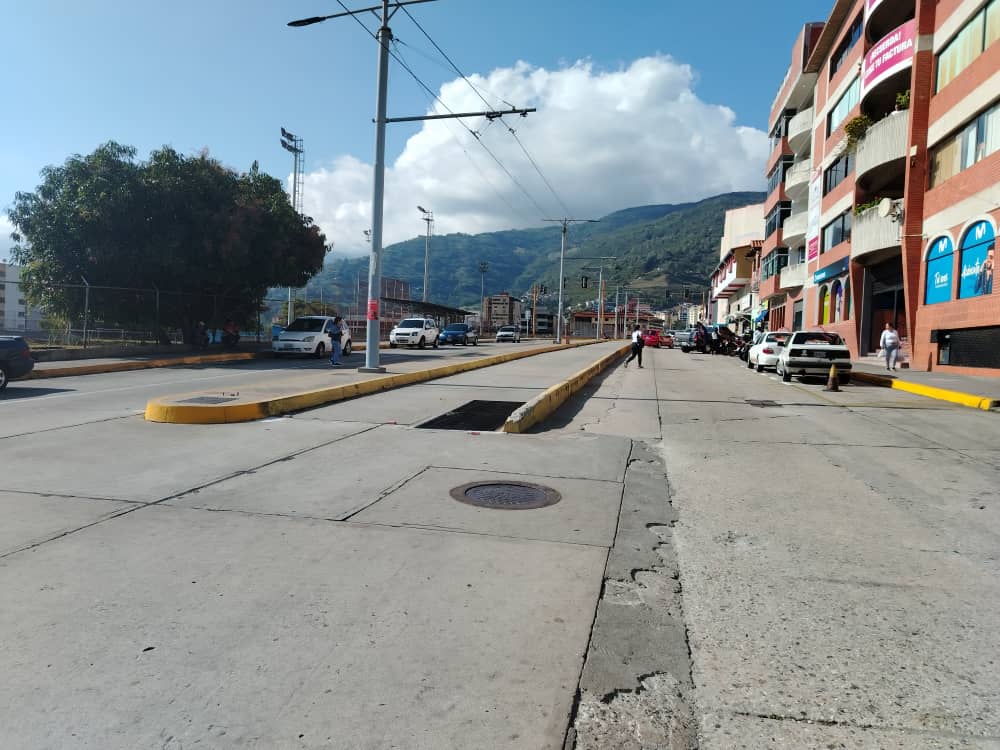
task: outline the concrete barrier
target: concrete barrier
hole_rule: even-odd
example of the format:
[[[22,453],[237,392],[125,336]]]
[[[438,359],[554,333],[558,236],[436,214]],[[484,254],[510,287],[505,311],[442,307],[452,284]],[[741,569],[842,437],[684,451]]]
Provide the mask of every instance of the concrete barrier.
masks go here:
[[[852,378],[865,382],[911,393],[925,397],[957,404],[967,407],[987,411],[1000,407],[1000,400],[989,397],[929,386],[904,380],[856,370],[852,374]]]
[[[616,360],[626,355],[631,349],[630,343],[609,354],[563,381],[551,387],[513,412],[503,425],[502,432],[516,434],[522,433],[541,422],[557,410],[575,393]]]
[[[589,341],[571,345],[556,345],[495,355],[476,360],[458,362],[427,369],[375,378],[336,386],[232,404],[194,404],[182,402],[200,394],[188,394],[152,400],[147,403],[144,417],[148,421],[185,424],[218,424],[253,421],[271,416],[276,416],[430,380],[554,351],[589,345],[596,342]]]

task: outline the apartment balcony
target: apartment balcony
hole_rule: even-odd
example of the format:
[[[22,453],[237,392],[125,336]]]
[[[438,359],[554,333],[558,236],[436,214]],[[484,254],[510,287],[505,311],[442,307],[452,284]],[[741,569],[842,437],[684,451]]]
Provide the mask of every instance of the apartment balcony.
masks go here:
[[[910,114],[908,110],[894,113],[873,124],[858,144],[856,158],[856,178],[869,192],[874,191],[904,175],[909,133]]]
[[[796,248],[805,243],[808,219],[808,211],[803,203],[799,206],[793,206],[793,210],[801,207],[801,210],[791,214],[785,221],[782,228],[782,241],[785,246],[791,248]]]
[[[901,224],[891,216],[884,217],[880,216],[877,209],[873,208],[854,216],[851,240],[851,259],[858,259],[878,251],[896,247],[900,245],[900,230]]]
[[[808,158],[793,164],[785,176],[785,193],[787,198],[795,202],[802,202],[803,204],[807,201],[811,174],[811,160]]]
[[[779,288],[783,290],[803,287],[806,279],[806,269],[807,265],[805,262],[787,266],[780,271]]]
[[[801,157],[810,152],[813,132],[814,109],[810,107],[797,113],[789,122],[787,139],[790,147],[796,155]]]
[[[712,300],[723,299],[727,299],[739,292],[750,283],[750,279],[749,274],[740,275],[738,268],[738,264],[734,263],[727,273],[713,286],[712,295]]]
[[[881,39],[891,31],[914,17],[915,13],[915,0],[869,0],[868,14],[865,23],[866,34],[871,43]]]
[[[780,273],[765,279],[761,279],[758,292],[760,300],[765,300],[777,294],[779,290]]]

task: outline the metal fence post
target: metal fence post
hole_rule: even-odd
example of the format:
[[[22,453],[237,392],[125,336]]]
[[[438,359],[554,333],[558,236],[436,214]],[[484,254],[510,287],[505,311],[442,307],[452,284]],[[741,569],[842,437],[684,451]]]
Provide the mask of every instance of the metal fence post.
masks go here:
[[[85,277],[81,276],[81,278],[85,286],[85,306],[83,332],[83,348],[87,348],[88,342],[88,331],[89,309],[89,293],[90,285],[88,281]]]

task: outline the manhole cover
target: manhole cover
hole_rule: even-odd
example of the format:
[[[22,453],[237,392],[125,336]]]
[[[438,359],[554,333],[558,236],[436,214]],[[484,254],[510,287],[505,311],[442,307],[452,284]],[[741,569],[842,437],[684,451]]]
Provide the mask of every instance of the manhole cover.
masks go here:
[[[757,400],[747,399],[745,402],[752,406],[762,408],[780,408],[780,404],[772,400]]]
[[[190,404],[203,404],[208,405],[225,403],[237,400],[237,397],[205,396],[200,396],[180,401],[177,403]]]
[[[510,510],[542,508],[557,503],[562,499],[560,493],[549,487],[523,482],[477,482],[460,486],[451,490],[450,495],[458,501],[478,507]]]

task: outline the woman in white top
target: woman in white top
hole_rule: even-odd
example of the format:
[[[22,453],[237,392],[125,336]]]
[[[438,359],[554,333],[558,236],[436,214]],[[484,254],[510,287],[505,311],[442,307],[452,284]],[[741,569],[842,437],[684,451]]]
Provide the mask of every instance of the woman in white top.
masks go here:
[[[886,369],[895,371],[896,367],[900,342],[900,338],[897,332],[894,328],[891,323],[886,323],[880,339],[880,347],[883,351],[886,362]]]
[[[642,350],[644,343],[642,332],[639,325],[635,325],[631,338],[632,344],[631,354],[626,360],[624,364],[626,368],[633,359],[638,358],[638,367],[642,369]]]

